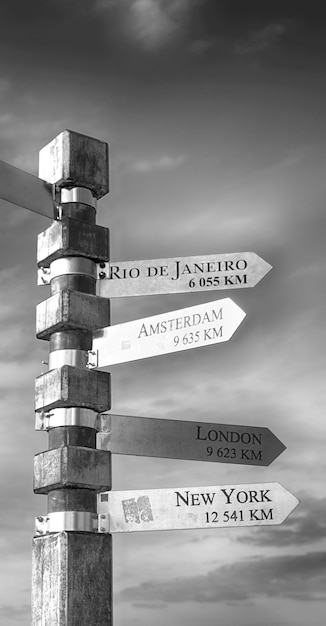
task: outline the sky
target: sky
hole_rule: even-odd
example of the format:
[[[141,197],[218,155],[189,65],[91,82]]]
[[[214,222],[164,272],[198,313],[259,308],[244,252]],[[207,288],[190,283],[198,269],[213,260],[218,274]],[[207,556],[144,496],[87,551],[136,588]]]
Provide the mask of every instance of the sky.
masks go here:
[[[2,0],[0,28],[0,159],[37,176],[39,150],[63,130],[70,129],[110,143],[110,193],[98,202],[97,224],[111,228],[111,260],[122,261],[253,251],[274,267],[255,288],[111,299],[113,325],[229,297],[246,312],[246,317],[232,339],[227,343],[111,366],[113,414],[269,427],[287,448],[269,467],[113,455],[113,490],[279,482],[300,500],[300,505],[281,526],[125,533],[113,536],[114,626],[158,625],[214,626],[321,626],[326,608],[325,381],[325,308],[326,156],[325,114],[326,42],[322,2],[215,0]],[[49,288],[36,286],[36,236],[50,225],[46,218],[2,202],[0,259],[1,431],[0,477],[1,509],[0,623],[9,626],[30,625],[31,547],[35,516],[46,514],[46,497],[32,494],[33,455],[47,448],[47,435],[34,431],[34,378],[46,370],[48,343],[35,339],[35,306],[49,296]]]

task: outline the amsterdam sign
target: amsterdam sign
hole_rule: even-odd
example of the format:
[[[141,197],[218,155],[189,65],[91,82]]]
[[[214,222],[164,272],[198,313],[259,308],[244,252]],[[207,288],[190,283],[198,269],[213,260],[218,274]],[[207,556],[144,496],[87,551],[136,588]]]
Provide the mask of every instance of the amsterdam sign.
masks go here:
[[[250,465],[267,466],[287,448],[268,428],[260,427],[175,420],[108,414],[101,414],[100,418],[101,422],[101,431],[98,435],[98,448],[109,450],[113,453],[155,457]]]
[[[93,335],[93,345],[91,353],[96,356],[95,362],[89,362],[89,367],[101,367],[189,349],[221,343],[229,340],[245,317],[245,313],[229,298],[190,307],[96,330]]]
[[[207,528],[219,528],[264,525],[277,525],[282,523],[296,507],[299,503],[298,499],[278,483],[268,483],[176,488],[170,489],[157,489],[130,491],[112,491],[99,494],[98,499],[98,514],[110,515],[110,532],[121,532]]]
[[[98,292],[101,297],[117,297],[207,291],[254,287],[273,267],[253,252],[244,252],[242,253],[234,253],[159,259],[123,262],[106,264],[98,268]]]

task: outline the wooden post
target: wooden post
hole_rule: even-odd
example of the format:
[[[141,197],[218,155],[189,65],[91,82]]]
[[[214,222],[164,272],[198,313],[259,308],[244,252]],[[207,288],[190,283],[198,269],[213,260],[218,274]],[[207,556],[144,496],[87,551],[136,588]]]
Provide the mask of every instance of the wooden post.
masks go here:
[[[96,225],[96,200],[108,192],[108,147],[106,143],[71,131],[66,130],[41,150],[39,176],[54,185],[59,194],[60,218],[38,237],[38,267],[49,268],[51,296],[37,307],[37,338],[49,341],[49,371],[37,378],[35,404],[37,428],[49,430],[49,449],[35,456],[34,471],[34,492],[47,495],[47,514],[37,520],[36,535],[33,540],[32,626],[110,626],[112,622],[112,552],[111,535],[106,532],[107,527],[97,523],[97,493],[111,488],[111,452],[96,449],[96,435],[99,413],[110,408],[110,374],[87,369],[87,356],[92,347],[92,330],[110,325],[109,299],[96,297],[96,263],[109,260],[109,230]]]

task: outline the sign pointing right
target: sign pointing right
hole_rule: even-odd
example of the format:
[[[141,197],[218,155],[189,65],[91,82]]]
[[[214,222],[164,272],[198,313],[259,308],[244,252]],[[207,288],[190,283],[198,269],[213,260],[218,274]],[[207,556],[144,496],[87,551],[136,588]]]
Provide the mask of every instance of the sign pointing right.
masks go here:
[[[273,267],[254,252],[240,252],[184,257],[167,258],[121,262],[112,262],[101,265],[98,269],[98,294],[107,298],[116,297],[135,296],[221,290],[254,287]]]
[[[273,461],[287,448],[268,428],[238,425],[211,423],[196,421],[175,420],[108,414],[102,414],[100,418],[101,422],[101,430],[98,436],[98,447],[120,454],[226,463],[263,466],[268,466]]]
[[[93,333],[93,345],[91,353],[97,356],[96,363],[90,362],[88,367],[102,367],[154,356],[211,345],[227,341],[231,338],[245,317],[245,312],[229,298],[223,299],[174,311],[99,329]]]
[[[300,501],[279,483],[267,483],[190,487],[125,491],[113,491],[100,493],[98,497],[98,514],[110,516],[110,533],[121,532],[207,528],[222,528],[240,526],[273,525],[281,524],[298,505]]]

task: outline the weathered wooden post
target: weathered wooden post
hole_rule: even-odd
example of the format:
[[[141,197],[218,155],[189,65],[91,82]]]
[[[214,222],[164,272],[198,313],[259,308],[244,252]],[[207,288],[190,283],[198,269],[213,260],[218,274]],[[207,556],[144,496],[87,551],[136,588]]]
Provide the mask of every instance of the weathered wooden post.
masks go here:
[[[104,142],[71,131],[65,130],[40,151],[39,176],[54,185],[59,195],[59,219],[39,235],[37,262],[50,284],[51,296],[37,306],[37,337],[49,341],[49,371],[36,378],[36,429],[49,431],[49,449],[35,456],[34,471],[34,493],[47,495],[48,506],[46,515],[37,519],[35,536],[33,540],[32,626],[109,626],[112,622],[112,557],[111,536],[97,521],[97,493],[111,488],[111,455],[109,451],[96,449],[96,433],[99,426],[98,414],[110,408],[110,373],[87,369],[88,351],[92,349],[92,330],[110,325],[110,305],[108,299],[96,296],[96,263],[109,261],[109,229],[96,225],[96,200],[108,192],[108,145]]]

